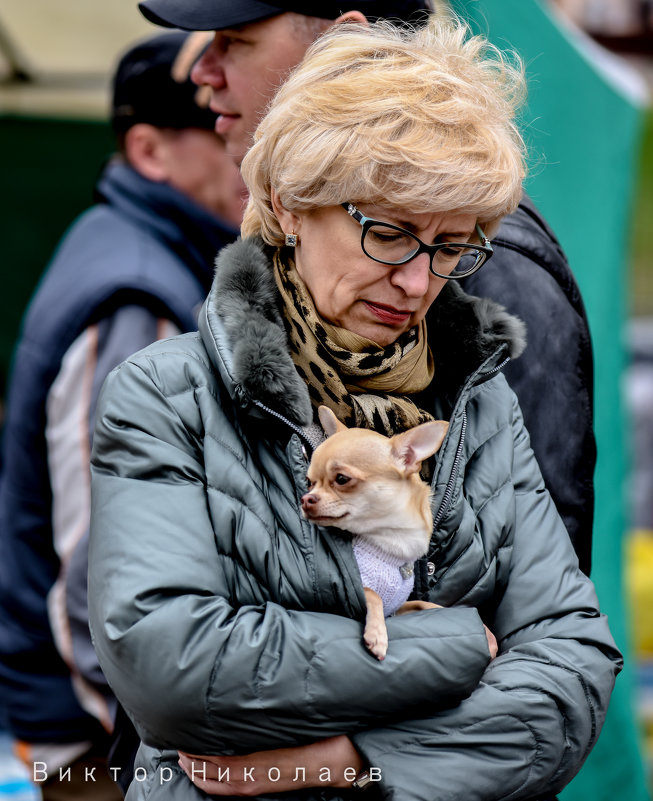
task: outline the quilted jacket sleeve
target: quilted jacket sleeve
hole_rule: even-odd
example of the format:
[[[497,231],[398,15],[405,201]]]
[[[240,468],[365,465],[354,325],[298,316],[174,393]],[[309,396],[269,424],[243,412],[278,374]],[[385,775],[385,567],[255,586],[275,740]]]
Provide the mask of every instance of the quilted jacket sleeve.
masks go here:
[[[229,557],[219,556],[207,499],[199,427],[191,424],[202,388],[188,386],[165,396],[141,366],[149,361],[149,371],[159,380],[162,362],[137,357],[110,374],[99,403],[93,455],[93,501],[89,561],[89,613],[97,654],[107,679],[146,743],[159,748],[180,748],[195,753],[228,753],[236,743],[243,752],[306,742],[377,724],[391,715],[456,703],[476,687],[490,658],[480,616],[475,609],[445,610],[442,614],[420,613],[389,621],[390,652],[380,664],[361,647],[361,622],[333,614],[288,610],[275,603],[231,607]],[[239,537],[237,519],[224,535],[230,541]],[[216,431],[211,445],[229,450],[234,444],[220,445],[222,431]],[[198,369],[189,357],[184,365],[186,373]]]
[[[504,553],[509,561],[506,584],[493,619],[487,622],[499,641],[499,656],[490,663],[478,688],[457,707],[417,720],[408,720],[354,735],[354,742],[369,762],[382,769],[384,798],[405,801],[430,801],[441,798],[463,798],[467,801],[490,801],[494,799],[527,799],[558,792],[577,773],[599,735],[616,675],[622,664],[590,582],[580,571],[567,533],[543,484],[516,401],[513,414],[515,446],[513,476],[517,507],[513,546]]]

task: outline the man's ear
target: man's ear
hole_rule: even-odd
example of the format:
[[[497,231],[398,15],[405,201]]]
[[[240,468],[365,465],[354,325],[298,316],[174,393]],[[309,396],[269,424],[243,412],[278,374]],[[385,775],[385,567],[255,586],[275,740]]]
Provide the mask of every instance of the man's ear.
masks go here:
[[[391,452],[403,471],[408,475],[419,471],[422,461],[437,452],[441,445],[447,432],[449,424],[445,421],[432,421],[417,426],[391,438]]]
[[[331,409],[321,404],[318,409],[318,415],[327,438],[340,431],[346,431],[347,427],[337,418]]]
[[[278,193],[273,187],[270,194],[271,196],[271,202],[272,208],[281,228],[284,233],[300,233],[300,220],[299,216],[285,208],[282,203]]]
[[[128,162],[138,172],[150,180],[157,182],[163,182],[169,179],[167,155],[168,150],[165,132],[147,123],[136,123],[125,133],[125,154]]]
[[[352,22],[365,24],[369,24],[367,19],[365,15],[361,11],[357,10],[351,10],[346,12],[337,18],[334,22],[334,24],[339,24],[345,22]]]

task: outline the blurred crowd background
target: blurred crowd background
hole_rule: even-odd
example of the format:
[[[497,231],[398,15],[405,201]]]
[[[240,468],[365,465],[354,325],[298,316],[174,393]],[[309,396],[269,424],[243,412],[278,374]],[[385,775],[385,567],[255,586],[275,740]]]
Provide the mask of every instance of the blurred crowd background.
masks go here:
[[[452,6],[500,47],[511,46],[523,54],[529,79],[529,100],[522,119],[532,158],[527,188],[562,242],[583,293],[592,331],[596,369],[596,425],[599,455],[596,477],[597,502],[592,575],[616,639],[627,656],[627,667],[619,680],[603,735],[583,770],[561,797],[565,801],[644,801],[653,797],[653,117],[653,0],[453,0]],[[0,405],[22,312],[62,232],[91,201],[91,190],[103,158],[110,155],[112,139],[107,122],[109,74],[120,50],[153,30],[137,11],[136,0],[1,0],[0,15]],[[37,797],[15,759],[0,720],[0,798],[31,801]]]

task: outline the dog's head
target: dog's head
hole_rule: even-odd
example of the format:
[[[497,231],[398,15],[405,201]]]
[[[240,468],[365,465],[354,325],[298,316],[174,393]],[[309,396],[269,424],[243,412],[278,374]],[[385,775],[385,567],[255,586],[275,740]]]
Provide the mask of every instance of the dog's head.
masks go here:
[[[390,438],[370,430],[357,428],[349,429],[339,422],[331,410],[322,405],[317,411],[328,438],[314,452],[307,474],[309,489],[301,501],[303,514],[308,519],[322,526],[334,526],[361,535],[372,534],[381,529],[404,528],[410,520],[421,519],[430,531],[430,525],[423,518],[430,515],[428,504],[429,488],[419,477],[420,464],[439,449],[448,429],[448,423],[444,421],[428,422]]]

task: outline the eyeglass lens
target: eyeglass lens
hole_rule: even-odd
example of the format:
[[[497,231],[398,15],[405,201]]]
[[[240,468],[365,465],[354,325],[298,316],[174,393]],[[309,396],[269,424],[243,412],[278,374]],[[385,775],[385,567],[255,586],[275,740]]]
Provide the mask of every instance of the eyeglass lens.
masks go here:
[[[379,224],[373,224],[366,230],[363,241],[363,249],[368,256],[383,263],[394,264],[400,264],[408,261],[413,257],[420,247],[420,241],[409,233]],[[484,258],[483,252],[474,247],[456,246],[444,246],[433,253],[432,270],[443,275],[461,276],[473,271],[480,260]]]

